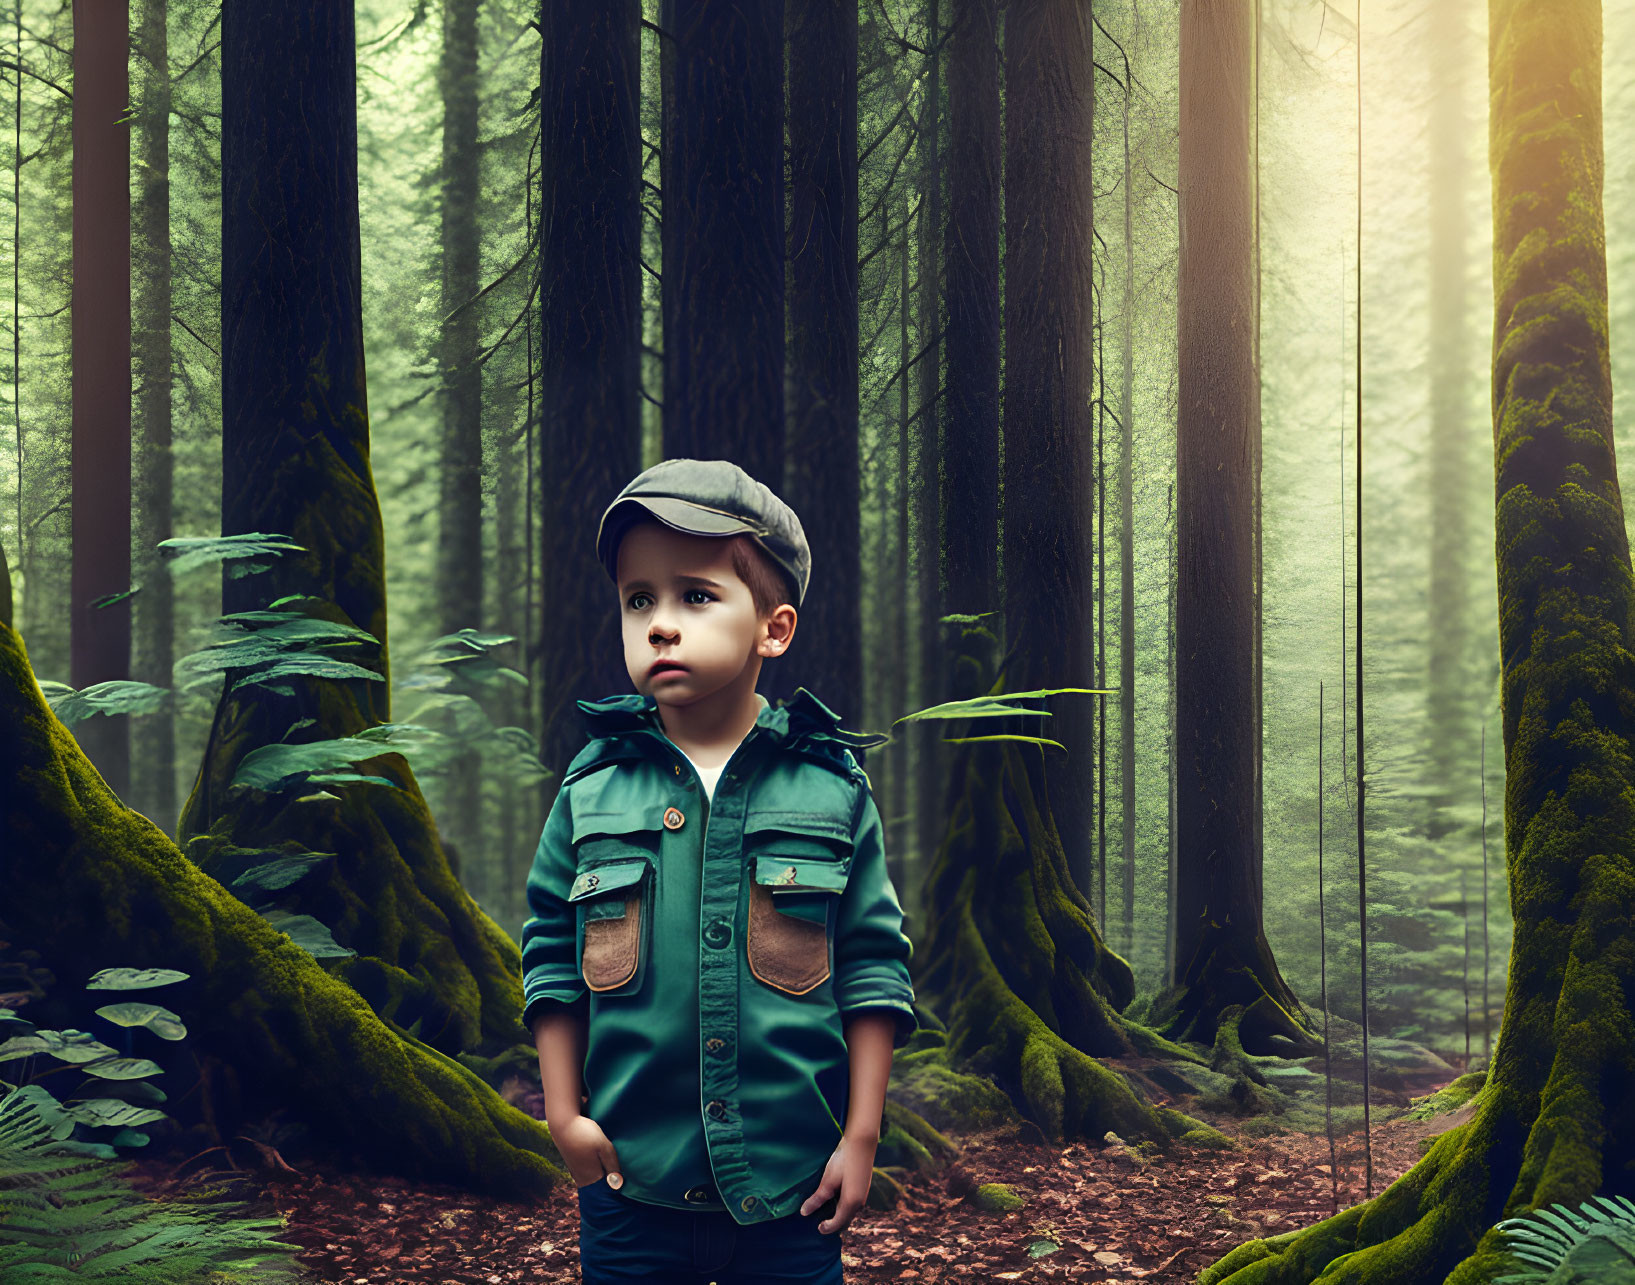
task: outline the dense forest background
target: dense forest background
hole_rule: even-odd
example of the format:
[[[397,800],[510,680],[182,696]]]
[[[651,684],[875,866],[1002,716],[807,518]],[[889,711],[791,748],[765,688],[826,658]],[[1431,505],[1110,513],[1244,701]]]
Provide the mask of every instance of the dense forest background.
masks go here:
[[[1480,1066],[1500,1016],[1510,935],[1503,838],[1489,373],[1492,309],[1486,7],[1468,0],[1335,6],[1316,0],[1263,0],[1258,47],[1262,871],[1266,933],[1288,983],[1315,1004],[1320,981],[1318,847],[1322,825],[1327,982],[1335,1012],[1359,1018],[1355,585],[1363,577],[1370,1025]],[[615,597],[604,584],[605,620],[553,604],[551,587],[576,568],[595,578],[594,525],[565,529],[553,503],[542,332],[540,34],[532,6],[496,0],[404,5],[358,0],[358,166],[372,467],[385,526],[394,718],[438,731],[409,756],[466,888],[515,937],[525,914],[522,880],[572,737],[572,701],[629,690],[617,654],[591,660],[584,687],[565,691],[545,671],[546,642],[588,649],[609,639]],[[1127,957],[1146,996],[1166,983],[1176,826],[1171,780],[1176,537],[1177,3],[1147,0],[1095,5],[1093,388],[1094,673],[1061,671],[1054,685],[1128,689],[1130,722],[1118,696],[1053,698],[1098,701],[1095,750],[1076,762],[1091,806],[1089,844],[1069,851],[1110,946]],[[220,5],[189,0],[132,0],[131,15],[132,582],[141,591],[98,610],[130,614],[130,678],[167,691],[75,725],[129,723],[128,801],[174,835],[218,705],[219,675],[194,662],[221,614],[220,557],[186,568],[160,540],[220,535]],[[949,220],[957,214],[947,35],[956,0],[877,0],[859,6],[857,81],[859,583],[842,587],[819,556],[813,585],[855,596],[864,665],[855,691],[811,680],[795,652],[762,683],[774,699],[806,681],[850,726],[880,729],[939,697],[931,674],[951,635],[932,618],[940,543],[915,516],[941,461]],[[10,129],[0,129],[0,386],[0,541],[11,556],[17,622],[41,682],[70,683],[73,474],[71,439],[71,5],[17,0],[0,18]],[[1605,5],[1605,187],[1615,395],[1627,399],[1635,363],[1635,170],[1615,159],[1635,153],[1635,4]],[[665,336],[660,5],[646,0],[641,35],[641,468],[662,459]],[[924,914],[922,885],[944,805],[922,770],[931,739],[902,730],[866,758],[914,937]],[[1318,791],[1319,683],[1326,693],[1324,794]],[[1635,442],[1618,426],[1626,510]],[[1355,497],[1359,405],[1362,436],[1361,568]],[[1123,467],[1132,479],[1130,519],[1120,516]],[[555,566],[554,549],[577,549],[583,563]]]

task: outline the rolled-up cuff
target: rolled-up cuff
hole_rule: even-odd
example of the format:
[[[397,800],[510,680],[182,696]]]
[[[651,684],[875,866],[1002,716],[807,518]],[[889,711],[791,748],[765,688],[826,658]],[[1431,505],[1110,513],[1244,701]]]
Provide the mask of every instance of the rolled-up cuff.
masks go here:
[[[525,983],[522,1025],[532,1033],[533,1022],[543,1013],[560,1008],[570,1008],[578,1004],[588,996],[588,991],[579,975],[570,979]]]
[[[865,974],[848,978],[835,987],[836,1002],[843,1019],[861,1010],[876,1009],[890,1011],[896,1022],[893,1044],[893,1050],[903,1048],[920,1025],[913,1006],[913,988],[890,974]]]

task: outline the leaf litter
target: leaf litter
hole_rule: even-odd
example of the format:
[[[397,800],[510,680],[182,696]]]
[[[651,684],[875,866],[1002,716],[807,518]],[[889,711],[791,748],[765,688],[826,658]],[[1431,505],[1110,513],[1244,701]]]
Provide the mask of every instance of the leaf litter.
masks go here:
[[[962,1148],[958,1159],[936,1173],[910,1175],[895,1209],[861,1209],[840,1236],[847,1285],[884,1285],[888,1282],[1082,1281],[1150,1285],[1190,1285],[1203,1267],[1246,1239],[1308,1227],[1334,1213],[1327,1140],[1320,1134],[1237,1135],[1229,1118],[1210,1121],[1240,1143],[1239,1151],[1221,1152],[1177,1144],[1151,1158],[1118,1144],[1046,1143],[1031,1124],[950,1138]],[[305,1157],[290,1171],[271,1148],[240,1139],[226,1157],[231,1166],[181,1175],[156,1158],[133,1161],[131,1181],[151,1199],[173,1199],[209,1186],[286,1218],[280,1240],[301,1246],[296,1260],[313,1281],[344,1285],[491,1285],[578,1281],[578,1202],[571,1188],[554,1189],[536,1202],[499,1200],[444,1184],[346,1170]],[[1451,1125],[1448,1119],[1421,1122],[1400,1114],[1374,1127],[1374,1193],[1378,1193],[1419,1160],[1423,1143]],[[1338,1138],[1340,1209],[1365,1198],[1361,1137]],[[1004,1216],[984,1211],[966,1197],[983,1183],[1003,1183],[1027,1203]],[[516,1104],[539,1115],[541,1099],[515,1092]]]

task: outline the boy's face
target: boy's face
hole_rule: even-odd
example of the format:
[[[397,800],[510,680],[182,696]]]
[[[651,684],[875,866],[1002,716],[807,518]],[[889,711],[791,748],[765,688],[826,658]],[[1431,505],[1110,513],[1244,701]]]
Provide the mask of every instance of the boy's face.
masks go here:
[[[756,616],[750,591],[734,570],[725,538],[689,535],[650,520],[637,523],[620,541],[617,558],[622,633],[627,670],[636,689],[663,704],[686,705],[713,694],[747,675],[747,686],[752,690],[763,658],[784,655],[794,632],[796,608],[784,603],[765,621]],[[676,660],[684,669],[649,672],[659,658]]]

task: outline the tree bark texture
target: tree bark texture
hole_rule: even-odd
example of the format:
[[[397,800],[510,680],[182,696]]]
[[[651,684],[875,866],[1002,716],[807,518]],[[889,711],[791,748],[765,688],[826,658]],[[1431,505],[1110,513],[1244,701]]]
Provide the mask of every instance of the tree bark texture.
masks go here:
[[[618,491],[641,469],[640,372],[640,183],[642,146],[637,115],[641,10],[636,0],[588,6],[549,5],[543,10],[541,191],[541,465],[539,646],[543,760],[559,773],[585,742],[574,700],[627,691],[616,591],[594,553],[597,522]],[[545,804],[554,800],[557,776],[544,785]]]
[[[314,1],[297,6],[232,2],[223,13],[223,274],[222,278],[223,532],[285,533],[306,550],[278,557],[268,571],[223,582],[229,612],[266,608],[274,600],[297,595],[313,616],[367,630],[380,647],[352,649],[346,658],[381,675],[382,682],[292,676],[287,696],[259,686],[234,694],[229,671],[197,782],[180,821],[189,856],[210,874],[281,841],[337,856],[333,864],[289,890],[290,909],[313,916],[357,955],[328,961],[380,1014],[407,1027],[419,1022],[428,1042],[445,1051],[509,1048],[521,1041],[518,945],[472,901],[453,875],[413,776],[400,756],[388,752],[357,769],[392,783],[331,786],[330,800],[235,788],[231,783],[246,753],[280,741],[299,743],[349,736],[389,719],[383,538],[371,469],[362,331],[352,8]]]
[[[663,115],[662,187],[663,191],[664,457],[727,458],[776,491],[784,484],[784,325],[783,66],[784,0],[742,4],[726,0],[662,0],[660,21]]]
[[[1557,1202],[1574,1206],[1595,1192],[1627,1193],[1635,1158],[1635,1022],[1626,999],[1635,981],[1635,767],[1627,748],[1635,715],[1635,593],[1614,453],[1602,189],[1602,26],[1599,0],[1493,0],[1489,8],[1495,315],[1492,386],[1502,712],[1506,773],[1505,828],[1515,929],[1503,1027],[1473,1119],[1442,1134],[1420,1162],[1380,1196],[1304,1231],[1241,1246],[1200,1276],[1201,1285],[1268,1285],[1273,1282],[1441,1282],[1476,1285],[1515,1268],[1497,1221]]]
[[[128,105],[129,26],[127,10],[76,0],[74,10],[72,370],[72,560],[70,576],[70,682],[77,688],[130,677],[131,607],[129,599],[101,610],[90,605],[101,596],[127,590],[131,577],[131,371],[129,126],[120,120]],[[88,754],[117,795],[129,792],[129,717],[97,715],[79,725]]]
[[[1091,140],[1094,93],[1090,12],[1076,0],[1042,0],[1008,10],[1006,22],[1004,497],[1005,621],[1007,648],[1015,644],[1016,664],[1004,677],[1006,690],[1095,686],[1092,601],[1094,475],[1092,454],[1092,211]],[[1044,754],[1043,803],[1059,832],[1072,878],[1081,889],[1091,887],[1093,854],[1091,777],[1098,697],[1074,695],[1054,699],[1048,734],[1067,748]]]
[[[1253,468],[1259,431],[1254,264],[1253,75],[1254,6],[1186,0],[1181,19],[1178,509],[1176,672],[1177,803],[1176,986],[1155,1011],[1154,1021],[1170,1037],[1212,1044],[1223,1009],[1242,1004],[1240,1038],[1251,1053],[1293,1052],[1315,1042],[1297,999],[1279,973],[1262,924],[1255,825],[1256,738]]]
[[[788,299],[788,424],[785,498],[799,514],[819,574],[815,574],[800,612],[799,637],[789,657],[763,669],[763,686],[770,699],[791,696],[797,686],[808,686],[835,710],[856,718],[862,706],[860,494],[858,455],[858,246],[857,79],[858,17],[855,6],[819,0],[788,0],[785,11],[788,81],[789,178]]]
[[[948,159],[949,206],[945,237],[946,310],[945,355],[946,378],[943,465],[946,481],[942,518],[947,612],[971,615],[999,610],[998,572],[1000,396],[999,228],[1001,204],[1001,131],[997,0],[951,0],[948,58],[949,146]],[[992,615],[972,628],[950,627],[951,655],[945,680],[949,699],[967,699],[982,693],[983,664],[1001,631]]]
[[[938,622],[946,612],[942,590],[941,462],[943,458],[940,428],[943,411],[941,240],[944,234],[941,141],[943,109],[941,91],[942,8],[939,0],[928,0],[926,7],[927,91],[920,132],[925,174],[921,224],[919,312],[922,354],[918,365],[919,407],[915,417],[916,464],[913,471],[912,520],[918,554],[915,586],[918,599],[918,688],[914,701],[916,709],[947,702],[946,671],[947,643],[955,632]],[[950,761],[937,722],[927,719],[908,737],[915,747],[916,857],[922,861],[936,848],[945,820],[940,804],[945,791]],[[917,876],[899,887],[906,890],[916,923],[921,919]]]

